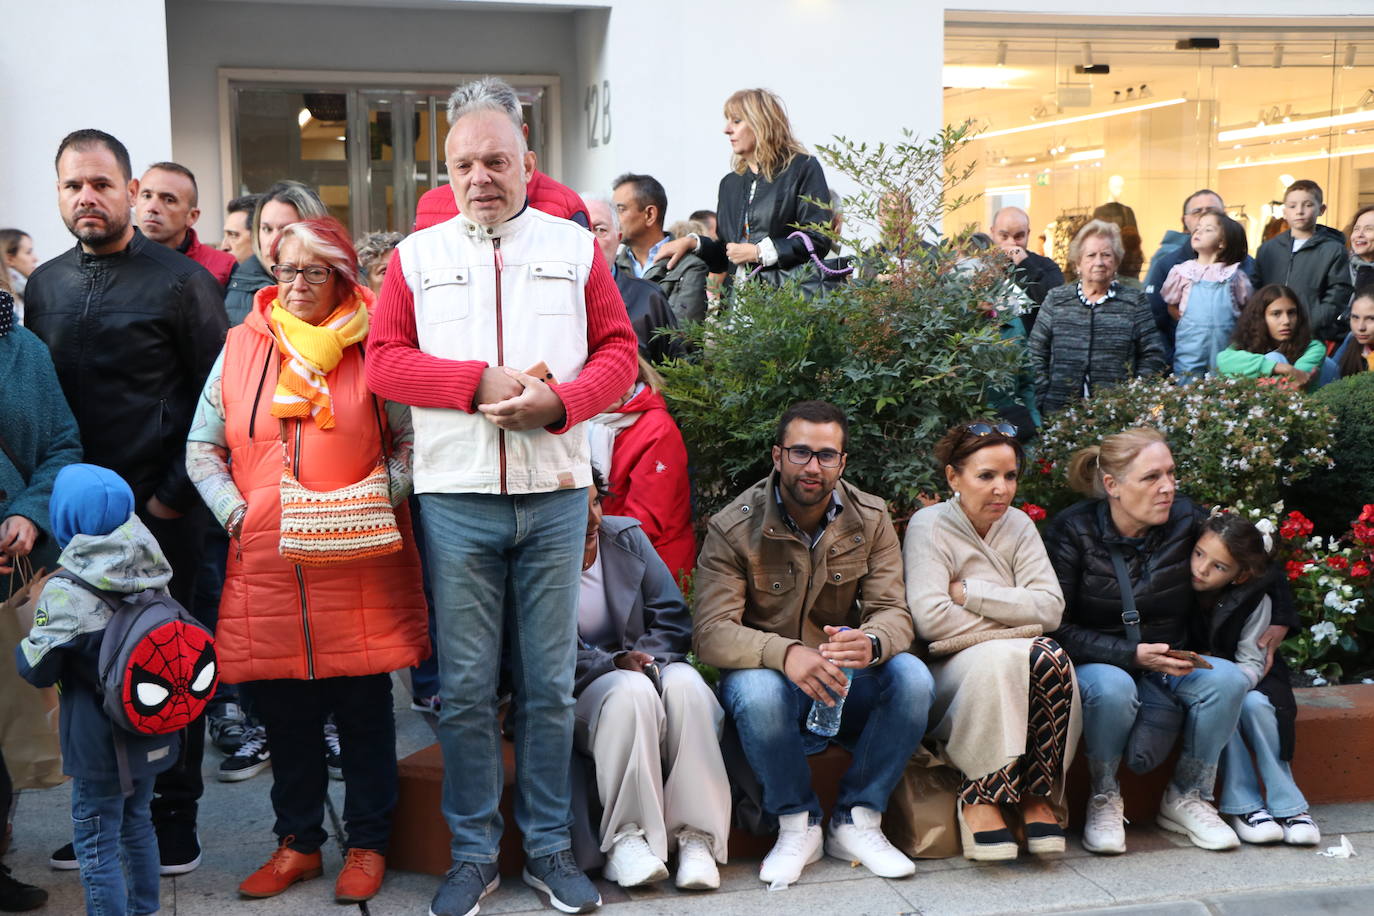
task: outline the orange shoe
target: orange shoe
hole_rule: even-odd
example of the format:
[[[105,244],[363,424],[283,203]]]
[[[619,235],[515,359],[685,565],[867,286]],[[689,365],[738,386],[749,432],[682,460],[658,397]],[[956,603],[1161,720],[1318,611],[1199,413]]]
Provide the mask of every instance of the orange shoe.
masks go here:
[[[294,841],[294,835],[284,838],[265,864],[240,884],[239,891],[242,896],[253,898],[264,898],[278,895],[294,883],[318,877],[323,874],[321,854],[317,852],[306,854],[291,849],[288,844]]]
[[[347,850],[345,863],[336,881],[335,894],[337,903],[361,903],[369,900],[377,894],[383,881],[386,869],[384,855],[374,850],[351,848]]]

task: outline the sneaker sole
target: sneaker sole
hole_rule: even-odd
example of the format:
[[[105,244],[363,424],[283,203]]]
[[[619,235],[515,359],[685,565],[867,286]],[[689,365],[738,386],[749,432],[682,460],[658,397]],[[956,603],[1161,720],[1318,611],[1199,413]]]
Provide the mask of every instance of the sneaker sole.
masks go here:
[[[902,878],[912,876],[915,872],[915,863],[908,862],[907,867],[894,871],[879,871],[846,848],[841,842],[831,836],[827,836],[823,845],[824,854],[833,858],[855,864],[862,865],[874,875],[884,878]]]
[[[1164,830],[1187,836],[1192,843],[1197,847],[1213,851],[1225,851],[1237,848],[1240,844],[1239,838],[1232,831],[1233,842],[1210,843],[1191,831],[1185,826],[1160,813],[1156,818],[1156,824]]]
[[[270,766],[270,759],[257,764],[240,769],[232,770],[219,769],[217,779],[221,782],[235,782],[247,780],[257,775]]]
[[[437,716],[438,710],[428,706],[416,703],[411,703],[409,708],[414,711],[421,713]]]
[[[681,890],[703,891],[719,889],[720,885],[719,875],[717,874],[713,883],[710,879],[705,879],[694,881],[680,881],[675,878],[675,887]]]
[[[580,907],[575,907],[560,900],[544,882],[534,876],[525,868],[522,875],[523,881],[529,886],[547,895],[551,905],[562,912],[572,914],[589,912],[601,906],[602,900],[598,892],[596,900]]]
[[[613,881],[622,887],[634,887],[652,883],[666,879],[670,873],[664,863],[657,863],[657,867],[652,869],[643,876],[637,879],[620,875],[617,870],[613,869],[609,861],[603,869],[602,875],[606,880]]]
[[[304,871],[280,889],[267,893],[258,893],[246,891],[240,886],[239,892],[242,897],[253,899],[265,899],[279,895],[295,884],[323,876],[323,868]]]
[[[1123,855],[1126,851],[1126,847],[1124,842],[1118,847],[1097,846],[1090,844],[1085,836],[1082,841],[1082,845],[1085,850],[1096,855]]]
[[[484,889],[480,895],[477,902],[466,912],[457,916],[475,916],[480,910],[480,901],[487,896],[494,892],[501,885],[499,873]],[[428,911],[428,916],[448,916],[448,914],[437,914],[431,907]]]
[[[62,859],[50,858],[48,864],[52,870],[61,871],[72,871],[79,870],[79,862],[75,859]]]
[[[159,872],[161,876],[175,876],[189,873],[199,867],[202,862],[203,854],[198,854],[195,858],[186,863],[174,864],[161,864],[159,868]]]
[[[819,861],[824,855],[824,843],[822,843],[808,857],[805,863],[803,863],[802,870],[807,866]],[[771,884],[780,879],[772,879],[768,878],[763,875],[761,866],[759,877],[766,884]],[[799,880],[800,876],[800,870],[797,875],[790,880],[786,882],[789,886]]]
[[[1066,838],[1062,836],[1049,836],[1027,839],[1027,851],[1034,855],[1041,855],[1062,853],[1066,851]]]

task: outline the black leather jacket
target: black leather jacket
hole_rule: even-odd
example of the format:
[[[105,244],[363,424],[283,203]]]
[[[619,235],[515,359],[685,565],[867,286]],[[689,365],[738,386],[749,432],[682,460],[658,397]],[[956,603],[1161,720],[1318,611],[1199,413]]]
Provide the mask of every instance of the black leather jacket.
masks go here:
[[[1167,521],[1149,530],[1142,539],[1127,539],[1116,530],[1105,499],[1083,500],[1055,516],[1045,533],[1045,545],[1064,594],[1065,608],[1060,628],[1051,634],[1065,649],[1076,664],[1106,662],[1128,670],[1136,670],[1135,645],[1127,638],[1121,619],[1121,593],[1108,544],[1119,544],[1126,564],[1141,622],[1141,642],[1166,643],[1175,648],[1208,649],[1197,643],[1196,604],[1192,588],[1190,557],[1207,512],[1182,495],[1176,496]],[[1283,595],[1275,595],[1272,624],[1295,625],[1297,616],[1285,583],[1279,582]]]
[[[787,237],[800,226],[813,223],[828,224],[832,218],[831,209],[803,199],[829,201],[830,195],[820,163],[811,155],[798,155],[770,181],[748,170],[742,175],[731,171],[719,183],[717,218],[719,245],[708,245],[704,239],[699,253],[714,272],[730,272],[733,268],[724,257],[724,246],[729,243],[750,242],[757,244],[764,239],[772,239],[778,254],[777,264],[760,272],[760,277],[775,275],[810,260],[810,256],[802,240]],[[820,234],[808,232],[817,256],[824,259],[830,250],[830,241]]]
[[[76,247],[34,269],[26,291],[26,325],[48,345],[62,388],[79,426],[86,461],[113,469],[129,483],[140,506],[153,494],[172,509],[185,512],[199,500],[185,468],[185,442],[197,398],[224,342],[227,324],[220,285],[205,268],[172,249],[150,241],[136,230],[128,247],[112,255],[90,255]]]

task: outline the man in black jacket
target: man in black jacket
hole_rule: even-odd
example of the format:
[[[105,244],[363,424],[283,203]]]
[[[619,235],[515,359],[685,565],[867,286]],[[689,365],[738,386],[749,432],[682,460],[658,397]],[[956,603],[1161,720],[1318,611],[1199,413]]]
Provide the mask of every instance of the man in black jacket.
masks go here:
[[[178,252],[145,238],[131,223],[130,212],[138,192],[127,150],[117,138],[97,130],[78,130],[62,140],[56,160],[60,214],[79,244],[35,269],[26,290],[26,325],[48,345],[61,386],[78,422],[86,461],[117,471],[134,491],[136,512],[156,537],[174,573],[169,588],[176,599],[193,610],[192,589],[207,515],[184,465],[186,435],[201,388],[224,342],[227,325],[219,284],[207,270]],[[200,863],[200,850],[195,829],[198,801],[203,789],[200,772],[204,732],[203,720],[187,728],[181,761],[159,777],[152,806],[164,875],[188,872]],[[70,845],[53,856],[55,867],[76,868]]]
[[[1062,271],[1053,260],[1030,251],[1027,247],[1030,231],[1030,221],[1027,213],[1018,207],[1003,207],[995,213],[991,228],[992,239],[1012,260],[1014,266],[1012,280],[1031,302],[1030,308],[1021,316],[1028,337],[1040,307],[1049,291],[1065,283]]]

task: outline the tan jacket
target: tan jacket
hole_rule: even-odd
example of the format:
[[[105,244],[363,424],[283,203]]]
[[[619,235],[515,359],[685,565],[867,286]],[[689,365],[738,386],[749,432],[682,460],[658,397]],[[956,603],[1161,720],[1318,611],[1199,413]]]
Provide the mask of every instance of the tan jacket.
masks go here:
[[[814,648],[827,641],[823,626],[850,626],[878,636],[882,646],[881,662],[911,647],[914,632],[906,601],[901,550],[884,501],[839,481],[838,490],[844,508],[830,524],[813,550],[786,523],[774,495],[775,473],[743,493],[732,504],[711,518],[695,575],[694,651],[704,663],[727,669],[772,668],[781,671],[788,646],[801,643]]]

